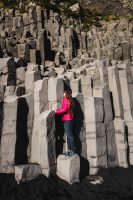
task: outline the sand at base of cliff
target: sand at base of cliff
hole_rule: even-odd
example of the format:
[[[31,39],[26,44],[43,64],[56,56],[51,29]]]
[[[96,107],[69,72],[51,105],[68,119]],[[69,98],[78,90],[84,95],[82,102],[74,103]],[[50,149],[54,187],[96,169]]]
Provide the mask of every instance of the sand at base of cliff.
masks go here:
[[[66,182],[61,180],[57,177],[53,177],[49,179],[44,176],[41,176],[27,183],[22,183],[18,185],[17,184],[14,178],[14,175],[0,174],[0,200],[71,200],[126,200],[133,200],[133,167],[127,169],[117,168],[112,168],[105,170],[99,171],[99,176],[103,178],[103,184],[94,184],[90,183],[90,178],[85,178],[79,183],[75,183],[72,185],[70,185]]]

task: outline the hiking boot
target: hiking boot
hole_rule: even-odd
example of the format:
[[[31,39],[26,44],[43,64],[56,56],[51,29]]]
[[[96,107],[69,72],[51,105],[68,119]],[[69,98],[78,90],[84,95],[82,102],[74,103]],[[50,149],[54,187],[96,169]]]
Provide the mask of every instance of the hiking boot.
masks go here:
[[[71,150],[70,152],[69,150],[68,156],[70,157],[74,155],[75,153],[75,152]]]
[[[65,156],[69,156],[70,150],[69,150],[65,152]]]

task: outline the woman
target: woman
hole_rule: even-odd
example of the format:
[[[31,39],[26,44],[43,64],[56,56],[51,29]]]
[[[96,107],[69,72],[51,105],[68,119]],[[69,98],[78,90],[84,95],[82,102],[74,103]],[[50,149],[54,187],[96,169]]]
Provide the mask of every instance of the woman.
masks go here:
[[[74,114],[73,112],[74,104],[71,91],[70,90],[67,90],[64,92],[64,96],[62,100],[62,104],[61,108],[60,108],[56,110],[55,111],[56,114],[62,114],[62,120],[64,124],[64,127],[67,138],[67,142],[68,150],[65,154],[66,156],[70,156],[74,155],[74,143],[73,128],[73,124]]]

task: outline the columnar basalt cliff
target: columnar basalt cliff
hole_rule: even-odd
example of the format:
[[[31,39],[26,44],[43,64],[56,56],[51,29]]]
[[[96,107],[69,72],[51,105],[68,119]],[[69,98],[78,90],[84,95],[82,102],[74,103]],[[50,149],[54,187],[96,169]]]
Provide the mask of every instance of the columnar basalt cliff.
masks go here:
[[[76,145],[75,149],[80,158],[81,171],[79,172],[83,178],[82,168],[86,174],[96,175],[100,168],[114,167],[118,166],[127,168],[129,165],[133,165],[133,64],[133,22],[130,22],[125,19],[107,22],[101,22],[101,27],[97,27],[93,26],[89,31],[84,31],[82,24],[73,19],[68,19],[62,14],[55,13],[51,10],[48,14],[45,9],[35,5],[30,5],[26,13],[20,14],[18,10],[9,9],[8,11],[0,10],[0,111],[0,173],[15,173],[15,166],[21,165],[25,165],[27,170],[32,169],[34,172],[33,166],[27,169],[27,164],[33,164],[37,173],[49,176],[56,173],[57,160],[57,156],[66,150],[66,145],[64,133],[60,120],[54,113],[53,109],[58,108],[61,104],[61,100],[63,96],[63,92],[66,87],[71,87],[75,104],[74,136]]]

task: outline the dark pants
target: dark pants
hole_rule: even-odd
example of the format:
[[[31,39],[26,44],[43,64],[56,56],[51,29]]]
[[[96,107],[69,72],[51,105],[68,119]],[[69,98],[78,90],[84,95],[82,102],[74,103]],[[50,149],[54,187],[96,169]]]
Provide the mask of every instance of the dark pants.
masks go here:
[[[73,150],[74,152],[74,143],[73,128],[73,120],[68,120],[70,121],[64,121],[64,127],[67,138],[67,142],[68,150]]]

